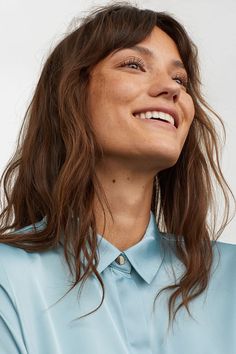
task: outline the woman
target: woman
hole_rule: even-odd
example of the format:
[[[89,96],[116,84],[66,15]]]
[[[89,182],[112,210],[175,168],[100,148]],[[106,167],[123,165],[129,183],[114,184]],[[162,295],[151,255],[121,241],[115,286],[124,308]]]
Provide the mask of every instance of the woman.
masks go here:
[[[119,3],[99,8],[83,20],[79,27],[65,37],[51,53],[45,64],[26,116],[26,127],[16,153],[4,172],[4,183],[7,203],[1,214],[0,281],[1,353],[59,354],[76,353],[89,354],[154,353],[171,354],[236,353],[236,281],[234,271],[236,264],[236,246],[216,241],[229,221],[229,202],[228,193],[232,193],[222,174],[219,163],[219,144],[212,116],[221,120],[209,107],[201,96],[196,48],[181,25],[170,15]],[[208,211],[214,209],[213,176],[223,192],[225,200],[225,214],[220,230],[216,234],[214,218],[211,225],[207,223]]]

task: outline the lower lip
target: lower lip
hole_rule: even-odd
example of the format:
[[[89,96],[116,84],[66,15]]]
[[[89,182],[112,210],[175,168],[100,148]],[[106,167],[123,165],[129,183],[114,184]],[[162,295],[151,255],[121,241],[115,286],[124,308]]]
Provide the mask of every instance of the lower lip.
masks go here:
[[[146,119],[136,118],[135,116],[135,118],[146,122],[146,124],[149,124],[157,127],[161,127],[174,131],[178,130],[177,129],[175,126],[170,123],[167,123],[162,121],[150,119]]]

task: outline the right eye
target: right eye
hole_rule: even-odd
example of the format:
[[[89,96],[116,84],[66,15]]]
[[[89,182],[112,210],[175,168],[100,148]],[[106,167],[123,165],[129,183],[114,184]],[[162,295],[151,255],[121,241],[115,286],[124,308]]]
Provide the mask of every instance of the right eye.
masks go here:
[[[141,71],[144,71],[144,62],[139,58],[131,58],[127,60],[122,63],[121,62],[121,67],[125,67],[127,66],[132,69],[136,70],[141,69]]]

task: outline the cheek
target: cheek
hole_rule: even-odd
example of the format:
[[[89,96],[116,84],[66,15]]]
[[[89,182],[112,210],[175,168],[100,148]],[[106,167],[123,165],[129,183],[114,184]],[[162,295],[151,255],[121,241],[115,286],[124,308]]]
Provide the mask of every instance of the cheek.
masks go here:
[[[132,82],[128,82],[128,80],[121,82],[121,80],[111,80],[107,86],[106,87],[106,93],[105,95],[108,102],[108,104],[111,108],[112,110],[117,109],[117,113],[120,109],[122,111],[127,109],[131,103],[135,100],[138,95],[137,89],[133,83]]]
[[[192,121],[193,120],[195,113],[195,109],[192,97],[190,95],[190,103],[189,101],[190,109],[189,107],[190,111],[190,115]]]
[[[107,73],[101,73],[96,76],[96,80],[92,83],[91,88],[92,88],[91,93],[96,97],[97,103],[102,103],[101,106],[108,105],[113,105],[127,103],[131,102],[138,94],[139,90],[139,85],[135,84],[135,80],[129,80],[120,73],[116,73],[115,75],[110,75],[106,72]]]
[[[185,92],[182,96],[180,105],[182,112],[182,125],[181,129],[182,133],[181,142],[181,151],[182,149],[189,133],[190,128],[194,118],[195,112],[194,104],[191,96]]]
[[[127,87],[129,85],[121,85],[120,81],[117,77],[109,76],[106,72],[105,74],[100,72],[93,76],[90,81],[88,92],[88,106],[90,119],[94,128],[99,139],[100,140],[104,138],[108,135],[115,129],[118,129],[121,122],[122,121],[114,117],[118,115],[122,115],[125,106],[127,108],[127,98],[129,90]]]
[[[192,122],[195,114],[195,110],[193,101],[192,97],[188,94],[187,93],[184,97],[182,104],[185,116],[187,119],[189,123],[190,126]]]
[[[104,77],[101,75],[98,74],[93,76],[92,77],[90,80],[88,92],[88,101],[89,105],[93,107],[97,105],[95,104],[100,101],[102,93],[103,93],[106,87]]]

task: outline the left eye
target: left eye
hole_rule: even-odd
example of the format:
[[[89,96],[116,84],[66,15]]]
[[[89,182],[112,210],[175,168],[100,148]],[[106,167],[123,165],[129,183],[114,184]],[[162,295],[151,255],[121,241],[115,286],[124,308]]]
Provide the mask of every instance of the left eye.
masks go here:
[[[180,78],[175,78],[175,81],[181,83],[179,84],[183,84],[183,80]]]
[[[177,76],[177,77],[172,78],[181,85],[185,87],[187,87],[188,82],[187,78],[183,77],[181,77]]]
[[[130,68],[137,69],[141,67],[139,63],[136,63],[135,62],[127,64]]]

